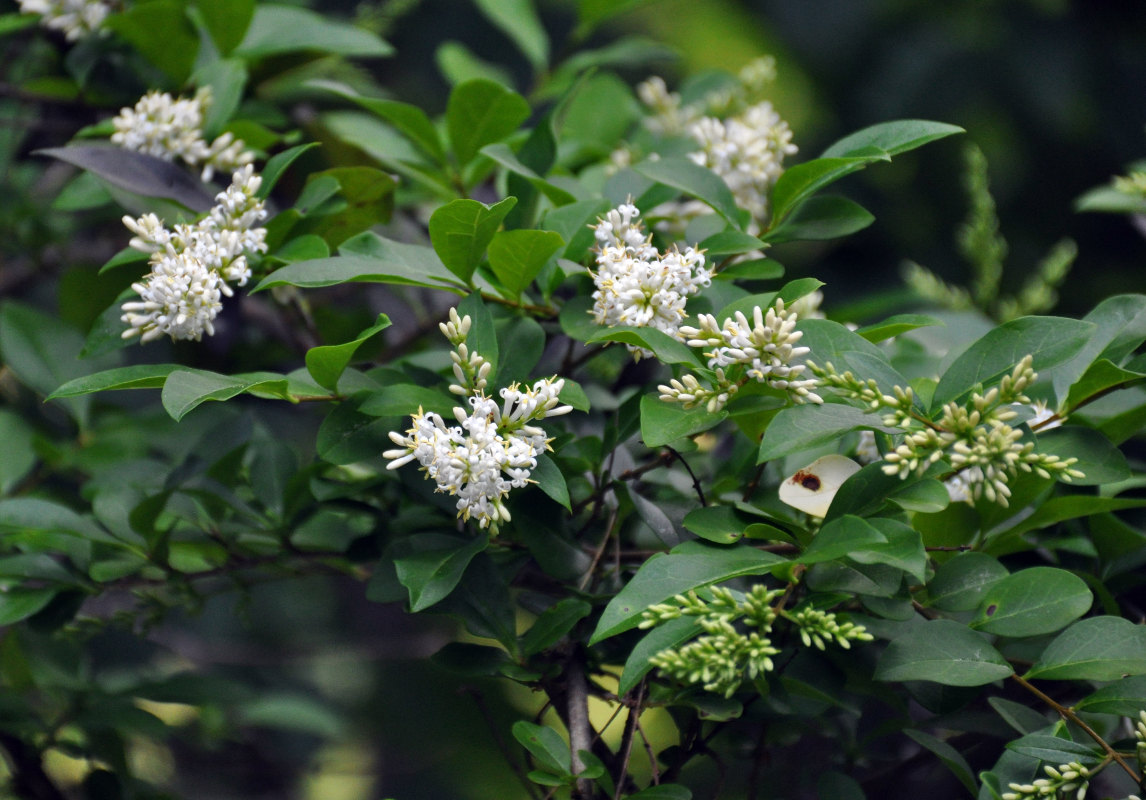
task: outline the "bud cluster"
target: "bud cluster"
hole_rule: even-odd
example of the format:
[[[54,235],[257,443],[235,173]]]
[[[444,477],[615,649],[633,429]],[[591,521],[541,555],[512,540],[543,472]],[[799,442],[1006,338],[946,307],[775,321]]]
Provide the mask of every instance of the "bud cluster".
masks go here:
[[[1047,776],[1027,784],[1009,783],[1008,787],[1012,791],[1001,794],[1002,800],[1035,800],[1039,798],[1063,798],[1072,797],[1076,800],[1083,800],[1086,795],[1092,771],[1079,762],[1075,761],[1057,766],[1045,765],[1044,770]]]

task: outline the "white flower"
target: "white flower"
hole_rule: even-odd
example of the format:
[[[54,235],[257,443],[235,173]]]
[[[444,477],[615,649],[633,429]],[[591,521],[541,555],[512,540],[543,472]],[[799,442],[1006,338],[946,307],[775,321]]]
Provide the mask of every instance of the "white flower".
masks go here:
[[[262,178],[248,165],[234,173],[231,185],[216,196],[217,205],[197,224],[176,224],[170,231],[154,213],[135,219],[125,215],[123,223],[135,235],[130,242],[130,247],[150,254],[150,273],[132,287],[142,299],[124,303],[122,321],[130,326],[123,334],[124,339],[139,336],[143,344],[165,334],[174,339],[200,340],[204,332],[214,335],[213,321],[221,309],[221,297],[234,294],[228,283],[245,286],[251,275],[247,254],[266,251],[266,228],[255,226],[266,217],[263,201],[256,196]]]
[[[172,161],[177,158],[192,166],[202,164],[202,180],[210,181],[216,169],[231,172],[254,161],[254,153],[245,149],[245,144],[227,132],[208,144],[202,137],[203,124],[210,98],[210,89],[202,88],[191,98],[173,98],[170,94],[152,91],[143,96],[133,108],[123,108],[112,121],[115,128],[110,140],[124,148]]]
[[[62,31],[68,41],[74,41],[97,31],[111,12],[111,5],[103,0],[19,0],[21,13],[32,13],[41,15],[40,24],[48,28]]]
[[[456,496],[458,514],[463,520],[476,519],[480,527],[497,530],[499,523],[510,520],[510,513],[503,502],[511,489],[527,486],[532,470],[537,468],[537,458],[549,448],[545,431],[529,422],[568,413],[572,406],[559,404],[558,396],[564,385],[564,379],[543,379],[524,389],[516,384],[501,390],[502,405],[480,393],[468,398],[471,412],[457,406],[454,410],[458,425],[449,428],[438,414],[419,411],[412,417],[413,424],[405,433],[391,432],[389,437],[400,449],[386,450],[382,455],[391,461],[387,469],[395,469],[416,460],[437,486],[436,491]],[[460,321],[468,331],[469,316]]]
[[[771,187],[782,173],[784,157],[798,152],[792,141],[792,132],[767,101],[749,107],[741,114],[722,121],[712,117],[704,117],[688,126],[688,133],[702,149],[689,155],[694,162],[715,171],[730,188],[739,206],[748,210],[756,222],[767,217],[767,198]]]
[[[847,479],[861,469],[859,464],[841,455],[828,455],[820,458],[788,477],[779,487],[779,500],[812,516],[821,518],[826,515],[839,488]]]
[[[594,228],[598,244],[597,269],[593,276],[595,284],[593,316],[597,324],[608,326],[622,325],[655,328],[675,338],[681,322],[686,318],[685,305],[688,298],[710,284],[712,274],[706,269],[703,253],[690,247],[682,252],[674,248],[662,254],[653,245],[641,226],[638,209],[631,204],[624,204],[608,212]],[[639,356],[644,354],[641,348],[629,347]]]

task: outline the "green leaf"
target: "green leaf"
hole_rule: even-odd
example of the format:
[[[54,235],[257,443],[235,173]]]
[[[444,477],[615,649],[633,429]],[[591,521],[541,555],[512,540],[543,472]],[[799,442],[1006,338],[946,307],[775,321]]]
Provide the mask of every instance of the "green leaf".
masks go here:
[[[446,41],[435,49],[435,62],[441,75],[452,87],[469,80],[484,79],[500,84],[511,85],[514,77],[507,69],[479,58],[462,43],[455,41]]]
[[[1055,454],[1064,459],[1073,457],[1078,461],[1071,467],[1085,473],[1083,478],[1072,478],[1071,483],[1078,485],[1102,485],[1130,479],[1131,475],[1125,456],[1101,433],[1095,430],[1078,426],[1063,426],[1037,435],[1037,449],[1041,452]]]
[[[610,602],[604,611],[589,644],[593,644],[638,626],[643,613],[648,607],[690,590],[738,577],[768,573],[774,565],[785,562],[780,556],[747,546],[721,547],[689,541],[668,554],[655,554],[642,564],[635,575]]]
[[[36,154],[49,156],[89,171],[112,185],[137,195],[172,200],[196,212],[208,211],[214,204],[213,199],[192,174],[170,162],[157,157],[123,149],[109,144],[99,145],[93,144],[41,149]]]
[[[329,258],[291,263],[277,270],[265,278],[253,289],[252,293],[280,286],[292,285],[304,288],[316,288],[354,282],[366,282],[411,285],[445,290],[457,280],[444,266],[431,248],[386,240],[371,233],[348,240],[340,250],[345,253],[348,246],[369,248],[372,255],[348,254]]]
[[[393,383],[387,385],[379,391],[367,393],[357,409],[363,414],[376,417],[407,417],[420,407],[426,412],[433,412],[448,418],[453,419],[453,409],[457,404],[459,398],[421,385]]]
[[[836,195],[811,196],[801,203],[777,226],[761,236],[766,242],[775,244],[793,241],[815,241],[839,238],[862,230],[874,223],[875,217],[860,205],[849,199]]]
[[[484,303],[480,291],[473,291],[457,305],[457,312],[461,318],[470,317],[471,327],[467,337],[467,347],[472,351],[476,352],[492,365],[489,380],[495,379],[498,373],[500,360],[500,347],[492,314]]]
[[[4,409],[0,409],[0,442],[4,442],[4,457],[0,459],[0,495],[6,494],[14,487],[30,472],[37,462],[38,458],[33,446],[34,428],[19,415]]]
[[[527,656],[535,655],[553,646],[572,630],[573,626],[591,613],[594,607],[579,598],[565,597],[541,613],[528,631],[523,636],[521,642],[523,654]]]
[[[846,515],[823,525],[815,535],[807,549],[793,561],[807,565],[835,560],[847,556],[856,550],[872,545],[887,544],[887,537],[866,520],[856,516]]]
[[[278,248],[272,254],[274,258],[286,263],[292,263],[311,260],[317,260],[331,257],[330,248],[325,239],[315,234],[305,234],[294,237]]]
[[[530,477],[545,494],[568,510],[571,510],[571,502],[568,488],[563,474],[551,458],[545,455],[537,457],[537,466],[532,472]]]
[[[510,197],[492,206],[468,199],[458,199],[439,207],[431,216],[428,224],[431,241],[435,250],[445,266],[462,281],[469,283],[474,271],[481,261],[487,248],[505,217],[518,201],[515,197]]]
[[[248,59],[258,59],[273,55],[303,51],[311,51],[358,57],[385,57],[393,54],[393,48],[373,33],[353,25],[333,21],[325,16],[303,8],[285,5],[259,3],[255,9],[253,18],[242,41],[234,52]]]
[[[703,202],[711,207],[736,229],[742,229],[741,213],[730,190],[724,180],[710,170],[682,157],[671,157],[654,160],[646,160],[632,167],[636,172],[656,182],[680,191]]]
[[[907,152],[928,143],[951,135],[965,132],[963,128],[945,123],[913,119],[891,121],[877,124],[848,135],[828,147],[822,155],[826,157],[847,157],[866,156],[875,154],[888,157]]]
[[[977,608],[988,590],[1009,574],[1006,568],[994,557],[981,552],[972,551],[959,554],[939,567],[928,585],[928,605],[947,611],[969,611]]]
[[[19,31],[37,24],[38,20],[38,15],[18,13],[9,13],[0,15],[0,36],[2,36]]]
[[[488,246],[488,257],[491,270],[511,297],[516,298],[532,283],[548,260],[564,247],[565,243],[559,234],[548,231],[525,229],[522,230],[501,231],[494,234]]]
[[[694,509],[686,514],[683,520],[684,527],[701,538],[720,544],[733,544],[742,537],[749,526],[753,524],[753,520],[733,507],[726,506],[710,506]]]
[[[124,547],[124,543],[107,532],[103,528],[67,507],[49,500],[27,497],[0,499],[0,532],[11,534],[32,531],[66,535],[89,541]]]
[[[908,331],[931,326],[945,326],[942,321],[930,316],[919,314],[899,314],[888,318],[880,322],[859,328],[855,333],[871,342],[876,343],[892,338]]]
[[[997,697],[989,697],[988,702],[995,711],[1014,729],[1019,733],[1023,735],[1034,733],[1047,727],[1049,723],[1045,716],[1034,709],[1016,702]]]
[[[864,156],[843,158],[821,158],[795,165],[786,169],[773,186],[771,200],[772,221],[769,231],[764,234],[766,239],[769,232],[777,227],[795,208],[821,189],[846,176],[862,169],[874,161],[889,160],[884,156]]]
[[[509,37],[527,59],[537,73],[541,73],[549,62],[549,40],[531,0],[475,0],[475,4],[486,18],[503,33]]]
[[[748,280],[775,280],[784,276],[784,266],[770,258],[761,258],[747,261],[737,262],[729,265],[723,269],[714,277],[719,280],[741,279]]]
[[[685,410],[678,404],[662,401],[656,393],[642,396],[640,404],[641,436],[646,446],[653,448],[668,444],[684,437],[708,430],[727,418],[728,414],[723,410],[715,414],[709,412],[703,407]]]
[[[480,150],[481,154],[491,159],[515,175],[521,176],[532,186],[541,192],[556,206],[563,206],[574,202],[579,199],[575,195],[540,176],[537,172],[521,162],[511,148],[504,143],[499,142],[484,146]]]
[[[678,340],[655,328],[647,327],[616,326],[604,328],[585,341],[590,344],[600,342],[618,342],[638,346],[652,351],[658,360],[665,364],[684,364],[695,368],[701,366],[701,362],[692,349]]]
[[[107,28],[117,33],[149,61],[167,74],[175,85],[182,85],[190,75],[199,49],[199,40],[186,15],[184,3],[173,0],[153,0],[149,2],[133,5],[125,11],[111,15],[103,22]]]
[[[1136,718],[1142,709],[1146,708],[1146,676],[1135,676],[1124,678],[1101,688],[1073,705],[1074,710]]]
[[[1099,616],[1078,621],[1059,634],[1046,648],[1040,657],[1024,677],[1028,679],[1044,679],[1114,681],[1129,675],[1140,675],[1146,673],[1146,628],[1121,617]]]
[[[338,345],[322,346],[311,348],[306,354],[305,361],[308,372],[320,386],[336,393],[338,381],[360,346],[374,336],[389,327],[391,323],[386,314],[380,314],[376,323],[363,331],[353,340]]]
[[[948,743],[924,732],[905,728],[904,734],[937,756],[940,760],[956,777],[973,796],[978,795],[978,785],[974,773],[965,758]]]
[[[233,58],[222,58],[196,70],[192,79],[195,84],[209,89],[211,94],[202,128],[203,137],[209,140],[219,135],[230,120],[238,108],[249,77],[245,64],[242,60]],[[223,179],[227,179],[227,174],[224,170]]]
[[[875,671],[875,679],[883,681],[925,680],[952,686],[978,686],[1009,676],[1014,670],[997,650],[992,647],[984,636],[955,621],[939,619],[912,626],[903,634],[891,641],[880,658]]]
[[[1110,186],[1100,186],[1086,192],[1076,199],[1074,206],[1076,212],[1101,212],[1127,214],[1141,214],[1146,213],[1146,198],[1126,193]]]
[[[561,256],[576,262],[583,261],[590,248],[596,243],[591,225],[610,209],[610,204],[604,199],[597,198],[579,201],[549,210],[545,215],[542,222],[542,228],[559,233],[568,244]]]
[[[977,614],[969,623],[972,628],[1000,636],[1019,637],[1035,636],[1054,632],[1063,628],[1088,611],[1092,605],[1093,597],[1085,582],[1074,574],[1061,569],[1037,566],[1025,569],[1003,578],[992,585],[981,600]]]
[[[853,430],[868,429],[894,434],[898,431],[883,425],[880,417],[850,406],[832,403],[813,404],[807,403],[781,409],[766,430],[758,451],[757,463],[762,463],[837,440],[842,435]]]
[[[470,562],[477,554],[485,550],[489,543],[488,533],[483,533],[471,540],[462,540],[455,537],[437,536],[430,543],[434,546],[395,558],[395,567],[399,581],[408,589],[411,611],[418,612],[436,604],[452,592],[457,585]]]
[[[307,87],[324,89],[353,102],[376,115],[391,125],[440,165],[445,163],[445,154],[437,129],[424,110],[412,104],[386,99],[363,96],[350,86],[330,80],[315,80],[305,83]]]
[[[946,508],[951,502],[950,496],[944,484],[939,480],[932,478],[928,478],[904,486],[886,499],[905,510],[922,513],[936,513]]]
[[[1128,370],[1116,365],[1108,359],[1102,358],[1091,364],[1086,371],[1068,390],[1065,406],[1067,415],[1086,402],[1112,390],[1125,388],[1139,383],[1146,379],[1146,373]]]
[[[497,83],[484,79],[472,79],[455,86],[448,99],[446,115],[447,128],[459,168],[467,166],[485,145],[500,141],[512,133],[529,117],[530,111],[529,105],[521,96]]]
[[[207,401],[225,401],[245,392],[287,398],[287,381],[285,376],[273,373],[252,373],[229,376],[203,370],[194,370],[182,368],[171,372],[163,386],[161,398],[164,407],[172,418],[178,421],[195,408]]]
[[[255,698],[245,702],[238,708],[238,724],[245,726],[257,726],[283,730],[296,731],[327,739],[333,739],[343,735],[345,726],[341,718],[326,706],[318,702],[312,697],[299,694],[275,693],[271,694],[261,694]]]
[[[28,588],[16,587],[0,593],[0,626],[7,626],[28,618],[45,608],[60,590],[56,588]]]
[[[883,564],[905,572],[917,582],[922,583],[925,579],[928,560],[920,534],[909,526],[896,520],[885,518],[874,518],[864,521],[873,527],[886,538],[886,544],[869,544],[856,549],[847,556],[852,560],[861,564]]]
[[[1089,745],[1050,735],[1037,733],[1027,735],[1006,745],[1008,749],[1028,757],[1038,759],[1055,766],[1076,761],[1086,764],[1093,764],[1103,759],[1105,753],[1095,744]]]
[[[692,638],[702,630],[694,617],[681,617],[658,625],[639,641],[626,660],[618,685],[618,694],[624,696],[630,692],[653,667],[649,662],[652,657],[667,649],[674,648]]]
[[[730,229],[718,232],[706,238],[697,245],[697,249],[703,249],[709,259],[719,256],[735,255],[762,249],[767,246],[764,242],[756,237],[734,229]]]
[[[170,373],[183,367],[177,364],[149,364],[106,370],[66,382],[49,395],[45,400],[83,395],[100,391],[115,390],[161,388]]]
[[[1054,384],[1056,396],[1061,400],[1097,359],[1105,358],[1117,364],[1146,340],[1146,295],[1136,294],[1110,297],[1102,301],[1084,317],[1084,321],[1095,323],[1097,327],[1087,343],[1075,357],[1055,371]]]
[[[241,42],[252,20],[256,5],[255,0],[196,0],[196,4],[201,11],[204,22],[221,54],[227,55]]]
[[[1014,527],[989,536],[984,547],[985,551],[995,555],[1002,555],[1028,548],[1022,545],[1021,536],[1027,532],[1047,528],[1062,521],[1133,508],[1146,507],[1146,499],[1130,498],[1115,498],[1090,495],[1064,495],[1051,498],[1038,507],[1034,513],[1024,518]]]
[[[530,752],[540,765],[559,776],[571,776],[571,755],[569,747],[555,729],[523,721],[516,721],[511,729],[515,739]]]
[[[1015,364],[1028,354],[1033,355],[1033,366],[1036,371],[1042,371],[1073,358],[1086,344],[1095,329],[1093,323],[1050,316],[1044,317],[1023,317],[1006,323],[994,329],[975,342],[951,364],[936,387],[931,408],[938,409],[949,401],[961,401],[978,386],[989,387],[1011,372]]]

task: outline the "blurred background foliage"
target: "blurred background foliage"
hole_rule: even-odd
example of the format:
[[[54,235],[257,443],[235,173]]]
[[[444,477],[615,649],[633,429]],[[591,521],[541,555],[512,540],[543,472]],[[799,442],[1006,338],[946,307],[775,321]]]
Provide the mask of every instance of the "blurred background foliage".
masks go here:
[[[774,104],[794,130],[802,161],[844,134],[882,120],[917,117],[959,124],[969,133],[851,178],[844,190],[876,215],[877,224],[840,242],[779,246],[772,252],[793,278],[813,273],[827,282],[825,308],[860,318],[865,300],[901,288],[900,265],[907,259],[926,265],[949,282],[968,286],[973,279],[954,242],[969,205],[962,181],[964,143],[975,142],[986,156],[1002,232],[1010,245],[1002,288],[1014,292],[1051,246],[1065,236],[1078,243],[1079,257],[1061,292],[1060,312],[1079,315],[1110,294],[1142,289],[1142,238],[1124,216],[1076,213],[1072,203],[1085,191],[1110,179],[1146,151],[1146,5],[1130,0],[956,0],[947,4],[913,0],[639,0],[580,42],[571,0],[542,0],[542,19],[553,40],[565,47],[602,46],[624,34],[643,34],[676,50],[677,58],[621,73],[630,83],[661,73],[673,88],[683,76],[714,67],[734,71],[759,55],[772,54],[779,62]],[[367,602],[360,582],[336,576],[248,586],[241,574],[201,601],[197,614],[166,618],[147,644],[126,634],[100,633],[91,643],[89,669],[112,690],[126,673],[141,681],[141,664],[204,668],[235,691],[226,705],[192,708],[164,702],[160,689],[148,709],[175,727],[174,737],[128,749],[138,775],[203,798],[511,798],[525,795],[501,753],[511,721],[536,712],[539,700],[505,683],[467,682],[428,663],[427,658],[449,639],[443,618],[407,617],[397,605]],[[70,173],[24,159],[33,148],[61,144],[96,118],[66,97],[35,117],[12,88],[24,74],[44,74],[62,51],[39,38],[0,51],[6,90],[0,100],[0,221],[0,294],[31,302],[84,329],[123,287],[94,273],[124,242],[118,222],[36,205],[48,184]],[[323,103],[299,86],[314,75],[371,81],[435,114],[443,109],[452,73],[477,58],[529,93],[529,64],[472,4],[458,0],[321,1],[311,6],[374,30],[394,45],[397,57],[349,64],[277,63],[252,76],[251,95],[273,119],[275,106],[293,108],[292,123],[306,129]],[[234,408],[207,408],[176,431],[167,419],[129,418],[130,424],[148,424],[173,452],[233,421]],[[866,786],[873,797],[909,797],[925,786],[935,800],[963,791],[927,766]],[[116,71],[112,58],[93,101],[111,115],[161,77]],[[222,357],[228,341],[218,338],[198,351],[178,349],[176,359],[206,365]],[[63,676],[76,654],[52,651],[46,641],[25,644]],[[79,769],[60,751],[47,766],[59,777]],[[66,694],[67,680],[28,679]],[[56,463],[90,458],[97,455],[62,452]],[[240,357],[228,363],[233,372],[247,367]]]

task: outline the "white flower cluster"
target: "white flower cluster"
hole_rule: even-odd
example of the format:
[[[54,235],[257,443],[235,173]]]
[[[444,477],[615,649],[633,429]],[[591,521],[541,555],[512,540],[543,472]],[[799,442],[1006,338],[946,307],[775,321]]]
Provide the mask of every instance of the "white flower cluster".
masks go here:
[[[605,215],[594,228],[598,245],[597,270],[593,275],[595,284],[593,316],[597,324],[607,326],[625,325],[639,327],[653,327],[677,339],[680,324],[686,316],[686,299],[711,284],[711,273],[706,267],[703,253],[690,247],[682,252],[675,247],[661,254],[645,233],[639,218],[640,212],[633,204],[622,204]],[[639,348],[629,347],[639,358],[644,352]]]
[[[207,108],[211,102],[210,89],[202,88],[191,98],[173,98],[170,94],[152,91],[143,96],[133,108],[123,108],[112,121],[115,128],[110,140],[124,148],[172,161],[178,158],[191,166],[202,164],[202,181],[210,181],[216,170],[231,172],[252,162],[255,156],[241,139],[237,139],[230,133],[224,133],[209,144],[201,135]]]
[[[103,0],[19,0],[20,12],[28,14],[41,14],[40,24],[47,28],[62,31],[68,41],[75,41],[97,31],[111,12],[111,5]]]
[[[706,353],[709,368],[715,370],[716,384],[711,391],[701,386],[695,377],[686,374],[681,381],[673,379],[668,386],[660,386],[661,399],[683,403],[687,407],[705,404],[711,413],[720,410],[741,384],[752,379],[788,393],[796,402],[822,402],[821,397],[812,390],[819,384],[815,378],[800,378],[806,367],[793,361],[807,354],[810,348],[796,345],[803,333],[794,329],[799,317],[778,298],[775,304],[765,312],[758,306],[754,308],[752,322],[739,310],[720,326],[714,316],[703,314],[698,316],[699,327],[680,327],[680,334],[689,346],[714,348]],[[733,367],[745,367],[743,380],[735,382],[727,374]]]
[[[705,116],[688,127],[688,133],[702,149],[689,155],[694,162],[710,169],[720,176],[729,187],[739,206],[749,211],[754,221],[764,220],[768,212],[768,195],[772,186],[782,173],[784,157],[797,153],[797,148],[792,142],[792,132],[768,101],[749,106],[742,114],[723,120]]]
[[[126,215],[122,222],[135,234],[129,244],[133,248],[150,254],[150,273],[131,287],[140,295],[140,300],[124,303],[122,321],[130,326],[122,333],[125,340],[137,336],[145,343],[169,334],[172,339],[200,340],[203,334],[214,335],[213,322],[222,307],[222,297],[234,295],[229,283],[245,286],[251,275],[246,254],[266,251],[266,229],[258,225],[266,216],[264,202],[256,196],[262,180],[249,164],[234,173],[231,185],[216,196],[216,204],[204,218],[195,224],[177,224],[169,231],[154,213],[135,219]]]
[[[560,404],[559,395],[564,385],[564,379],[540,379],[528,388],[515,384],[501,390],[502,404],[483,394],[490,365],[476,352],[465,348],[464,339],[472,323],[469,315],[461,319],[452,308],[450,322],[441,324],[442,331],[458,349],[454,359],[454,373],[460,384],[451,385],[451,392],[461,393],[469,386],[469,412],[459,406],[453,410],[459,425],[448,427],[438,413],[424,413],[421,407],[412,417],[413,424],[405,433],[391,432],[389,437],[400,449],[387,450],[382,455],[391,461],[387,469],[396,469],[415,460],[437,485],[436,491],[456,496],[458,515],[465,520],[475,517],[480,527],[497,531],[499,523],[511,520],[504,501],[510,489],[526,486],[539,458],[549,447],[545,431],[531,423],[570,412],[573,407]]]
[[[722,116],[736,112],[759,100],[776,77],[775,59],[770,56],[764,56],[748,63],[739,71],[736,82],[708,92],[698,101],[685,105],[680,94],[669,91],[663,79],[658,76],[651,77],[636,86],[638,98],[655,114],[645,118],[645,125],[653,133],[663,135],[679,135],[686,132],[689,126],[704,116]]]

